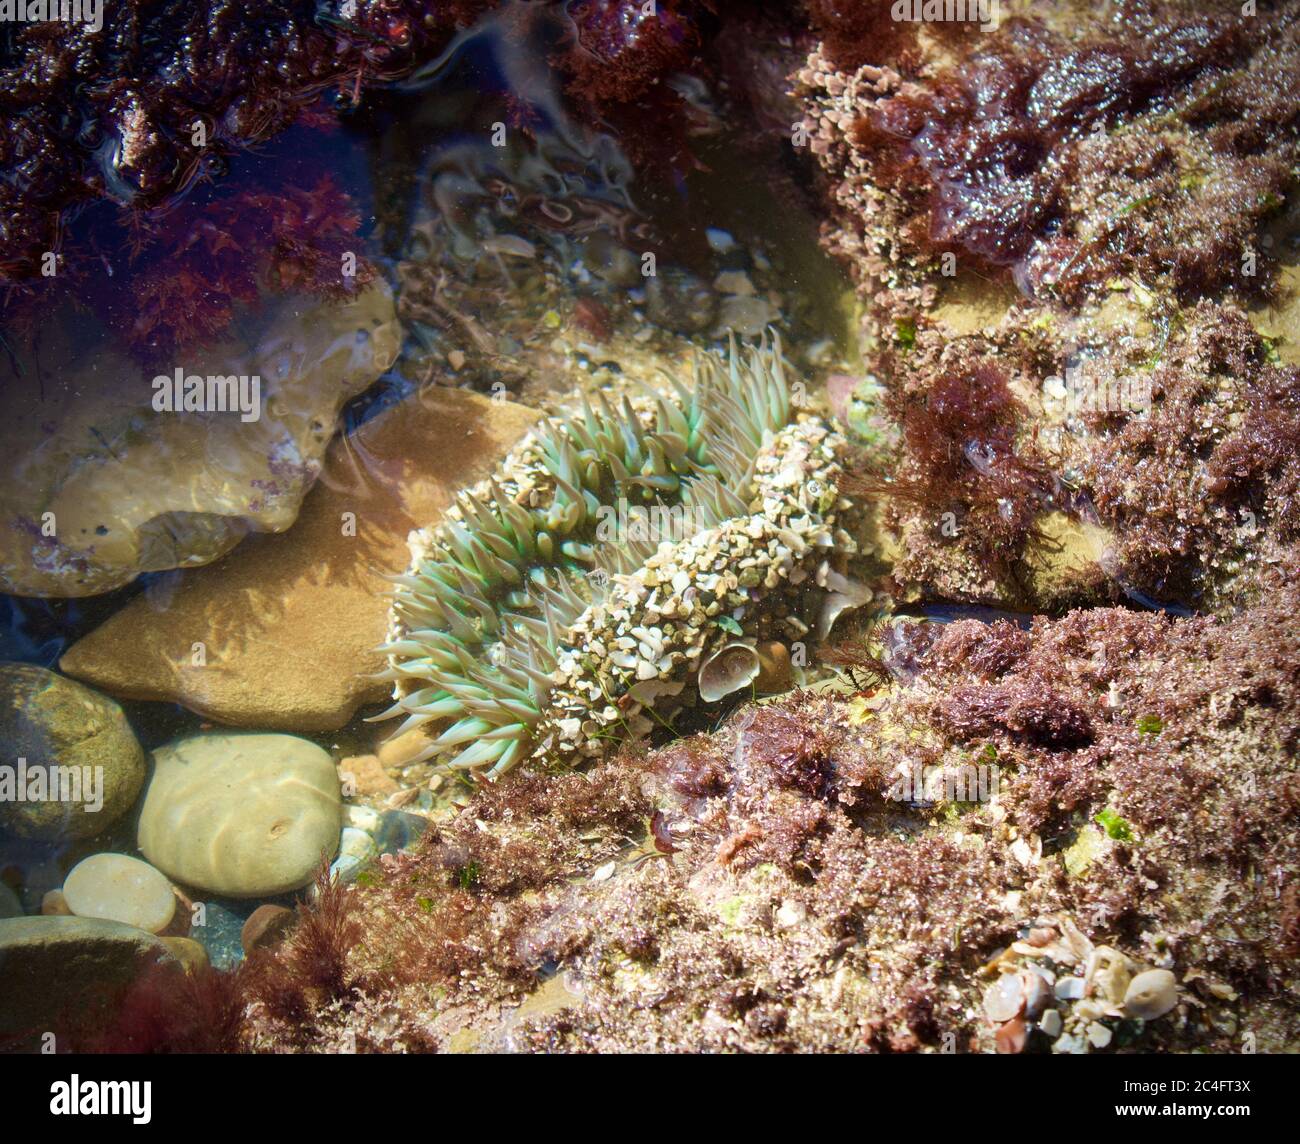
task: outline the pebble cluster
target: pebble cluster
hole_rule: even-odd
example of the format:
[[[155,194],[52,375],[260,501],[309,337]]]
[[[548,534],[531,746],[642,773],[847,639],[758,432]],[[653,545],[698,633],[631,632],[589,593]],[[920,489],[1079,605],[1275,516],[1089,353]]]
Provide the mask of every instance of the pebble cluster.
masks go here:
[[[984,969],[996,979],[983,991],[983,1015],[998,1028],[994,1037],[999,1053],[1023,1052],[1032,1037],[1042,1037],[1054,1053],[1083,1054],[1112,1046],[1128,1022],[1151,1021],[1165,1016],[1179,1004],[1179,990],[1173,973],[1169,969],[1144,966],[1112,947],[1096,945],[1065,915],[1037,921]]]

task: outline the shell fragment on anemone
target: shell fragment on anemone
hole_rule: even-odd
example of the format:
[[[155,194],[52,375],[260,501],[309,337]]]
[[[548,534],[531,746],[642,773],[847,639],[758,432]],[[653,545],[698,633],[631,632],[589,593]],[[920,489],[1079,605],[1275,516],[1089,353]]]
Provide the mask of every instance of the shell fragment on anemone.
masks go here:
[[[779,343],[698,358],[691,386],[670,378],[664,389],[614,395],[600,391],[547,421],[522,441],[490,479],[462,493],[438,526],[411,534],[412,564],[397,583],[387,648],[396,704],[379,719],[406,716],[396,734],[430,724],[441,729],[420,757],[494,778],[534,755],[569,760],[598,754],[611,742],[645,733],[652,709],[727,692],[697,686],[700,669],[727,645],[781,634],[796,640],[808,632],[795,598],[840,537],[837,453],[844,441],[819,417],[792,409]]]

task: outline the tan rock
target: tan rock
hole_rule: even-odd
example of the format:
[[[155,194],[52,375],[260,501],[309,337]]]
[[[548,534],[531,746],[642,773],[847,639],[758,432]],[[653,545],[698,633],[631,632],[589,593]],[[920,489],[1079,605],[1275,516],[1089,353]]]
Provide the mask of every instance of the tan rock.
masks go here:
[[[365,755],[343,758],[338,765],[340,780],[346,797],[360,797],[385,796],[397,790],[399,784],[386,772],[377,755]]]
[[[289,735],[213,733],[186,737],[154,751],[154,771],[140,811],[137,842],[142,853],[161,870],[184,885],[230,897],[260,897],[294,890],[310,882],[320,863],[332,859],[339,846],[342,816],[339,786],[334,764],[327,752],[308,740]],[[70,878],[64,889],[75,912],[80,912],[70,894]]]
[[[118,696],[176,702],[224,724],[288,730],[332,730],[345,724],[359,705],[386,699],[389,686],[366,676],[384,667],[376,648],[386,639],[390,583],[384,578],[402,572],[408,565],[407,532],[435,520],[460,487],[482,477],[535,421],[534,410],[462,391],[433,387],[377,416],[329,449],[324,475],[306,499],[296,524],[287,534],[253,536],[215,566],[165,576],[64,654],[61,669]]]
[[[41,915],[46,916],[72,916],[72,912],[61,890],[49,890],[43,896],[41,906]]]
[[[160,939],[171,954],[188,973],[203,972],[210,964],[209,956],[205,947],[195,939],[178,936],[164,936]]]
[[[387,739],[379,745],[377,752],[379,761],[383,766],[395,768],[407,764],[425,749],[432,740],[424,728],[418,727],[394,738]]]
[[[279,943],[290,933],[297,920],[297,914],[291,909],[273,904],[263,904],[255,909],[245,921],[241,929],[241,946],[246,955],[256,948],[269,948]]]
[[[389,288],[378,283],[343,304],[289,296],[236,320],[234,331],[217,344],[187,352],[161,372],[99,346],[77,355],[78,337],[57,325],[22,369],[20,385],[0,387],[0,591],[23,595],[69,597],[105,592],[133,580],[138,573],[206,564],[234,547],[249,532],[281,532],[293,523],[304,494],[317,477],[342,404],[371,384],[394,361],[401,337]],[[186,378],[246,379],[244,391],[213,392],[214,408],[171,411],[160,398],[175,391],[153,386],[158,375],[172,377],[178,368]]]
[[[165,930],[174,916],[176,900],[168,880],[154,867],[138,859],[119,853],[100,853],[85,858],[69,872],[63,887],[64,900],[73,914],[79,917],[115,921],[154,933]]]

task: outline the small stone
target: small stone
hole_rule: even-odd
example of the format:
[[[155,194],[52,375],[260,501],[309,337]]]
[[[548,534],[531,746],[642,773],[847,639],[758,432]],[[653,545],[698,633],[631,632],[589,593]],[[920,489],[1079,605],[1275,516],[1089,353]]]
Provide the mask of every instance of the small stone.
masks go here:
[[[1060,1013],[1054,1009],[1046,1011],[1039,1021],[1039,1029],[1050,1039],[1055,1040],[1060,1034],[1063,1027],[1063,1023]]]
[[[214,733],[187,737],[155,751],[155,769],[141,809],[138,839],[143,854],[181,884],[232,897],[264,897],[300,888],[310,882],[323,857],[329,860],[338,850],[341,826],[341,806],[337,773],[328,753],[311,741],[287,735]]]
[[[167,927],[175,914],[176,898],[170,884],[162,873],[144,861],[117,853],[100,853],[84,859],[72,869],[65,880],[63,893],[67,906],[75,916],[120,922],[155,934]]]
[[[1153,1020],[1164,1015],[1174,1008],[1178,1000],[1178,991],[1175,977],[1168,969],[1152,969],[1139,974],[1132,979],[1125,994],[1123,1006],[1126,1017]]]
[[[174,957],[188,973],[200,973],[211,964],[206,948],[199,942],[191,938],[175,936],[165,936],[160,939]]]
[[[1022,1018],[1018,1016],[1006,1022],[1000,1027],[995,1035],[995,1041],[996,1051],[1000,1054],[1017,1054],[1024,1050],[1028,1034],[1028,1027]]]
[[[412,804],[418,800],[421,794],[419,787],[411,787],[397,791],[387,799],[385,805],[391,809],[395,809]],[[435,789],[430,785],[430,790]]]
[[[1112,1038],[1112,1032],[1108,1027],[1094,1020],[1087,1028],[1087,1037],[1090,1044],[1097,1048],[1104,1048],[1109,1044]]]
[[[1025,1000],[1024,984],[1018,974],[1009,973],[1003,975],[985,990],[983,1001],[984,1012],[991,1022],[1001,1024],[1019,1015],[1024,1006]]]
[[[1044,1011],[1052,997],[1052,990],[1049,984],[1040,974],[1031,971],[1024,974],[1025,1014],[1031,1020],[1037,1019]]]
[[[1088,1044],[1085,1038],[1076,1034],[1064,1034],[1055,1041],[1052,1050],[1055,1053],[1078,1055],[1086,1054],[1088,1050]]]
[[[1085,984],[1082,978],[1077,976],[1069,976],[1060,978],[1056,983],[1054,991],[1057,999],[1071,1001],[1080,999],[1084,996]]]
[[[280,942],[292,928],[296,920],[295,911],[283,906],[272,904],[264,904],[256,908],[245,921],[240,932],[240,943],[246,955],[256,948],[268,948]]]
[[[614,875],[616,868],[616,864],[613,860],[597,868],[593,873],[591,881],[599,883],[607,880]]]
[[[57,889],[46,892],[42,898],[41,911],[42,916],[72,916],[72,912],[62,891]]]
[[[398,784],[387,772],[379,756],[372,755],[346,757],[338,763],[338,772],[343,791],[349,797],[386,797],[398,789]]]

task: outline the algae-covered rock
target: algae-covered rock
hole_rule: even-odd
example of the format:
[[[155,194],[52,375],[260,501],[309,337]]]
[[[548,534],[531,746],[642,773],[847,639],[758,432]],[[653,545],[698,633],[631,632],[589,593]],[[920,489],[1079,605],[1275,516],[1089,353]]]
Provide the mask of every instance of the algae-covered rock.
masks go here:
[[[34,1048],[42,1034],[59,1031],[69,1026],[92,1027],[112,1012],[119,996],[140,974],[159,962],[172,961],[166,945],[151,933],[114,921],[75,917],[26,917],[0,920],[0,1037],[5,1043]]]
[[[134,805],[145,779],[145,756],[118,704],[79,683],[32,664],[0,663],[0,740],[4,745],[4,765],[14,771],[15,790],[12,796],[0,799],[0,832],[9,837],[46,842],[89,837],[108,827]],[[58,792],[52,790],[51,778],[57,780]],[[38,791],[32,785],[38,778],[42,788]]]
[[[145,856],[169,876],[188,886],[232,897],[266,896],[297,889],[309,883],[322,858],[332,858],[339,846],[342,815],[338,777],[329,753],[307,740],[286,735],[217,733],[190,737],[168,744],[154,753],[155,767],[140,815],[138,843]]]
[[[377,283],[346,304],[288,297],[241,321],[223,342],[190,353],[160,372],[99,346],[78,354],[73,332],[49,339],[0,395],[0,590],[20,595],[66,597],[102,593],[126,583],[142,572],[206,564],[230,549],[249,532],[281,532],[294,521],[304,494],[318,476],[340,407],[374,381],[394,361],[400,338],[388,287]],[[187,377],[249,379],[226,409],[167,410],[153,381],[178,369]]]

